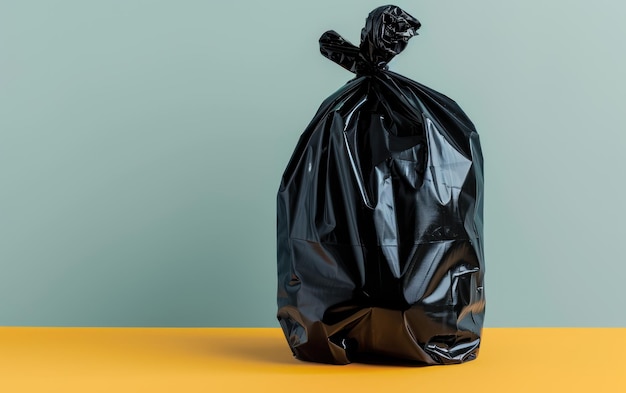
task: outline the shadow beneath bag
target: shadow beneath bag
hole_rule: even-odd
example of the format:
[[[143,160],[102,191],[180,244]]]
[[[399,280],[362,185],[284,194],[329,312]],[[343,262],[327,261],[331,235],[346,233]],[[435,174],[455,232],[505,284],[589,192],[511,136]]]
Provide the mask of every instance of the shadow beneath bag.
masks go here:
[[[238,360],[249,360],[266,363],[288,365],[302,365],[302,362],[294,358],[284,338],[276,339],[253,337],[238,338],[216,342],[212,342],[210,350],[214,353],[224,357],[235,358]]]
[[[217,359],[224,363],[252,363],[274,365],[296,365],[304,363],[295,359],[282,335],[265,332],[261,334],[250,333],[250,329],[232,329],[232,331],[223,331],[217,334],[211,329],[185,329],[179,334],[172,332],[165,337],[162,337],[159,346],[164,347],[169,351],[173,351],[185,357],[203,358],[209,361]]]

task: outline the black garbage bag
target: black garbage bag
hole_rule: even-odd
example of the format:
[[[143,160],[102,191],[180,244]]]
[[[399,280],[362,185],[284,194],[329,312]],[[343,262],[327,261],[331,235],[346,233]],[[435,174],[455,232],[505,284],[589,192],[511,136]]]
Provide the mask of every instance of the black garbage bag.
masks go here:
[[[442,94],[389,70],[386,63],[403,50],[420,25],[419,21],[396,6],[376,8],[368,17],[362,32],[360,47],[354,46],[333,31],[325,32],[320,39],[321,53],[357,75],[324,102],[302,135],[283,175],[277,198],[278,319],[294,355],[301,360],[339,364],[357,361],[381,363],[398,362],[426,365],[458,363],[475,359],[478,353],[485,308],[483,240],[483,161],[478,135],[473,124],[454,101]]]

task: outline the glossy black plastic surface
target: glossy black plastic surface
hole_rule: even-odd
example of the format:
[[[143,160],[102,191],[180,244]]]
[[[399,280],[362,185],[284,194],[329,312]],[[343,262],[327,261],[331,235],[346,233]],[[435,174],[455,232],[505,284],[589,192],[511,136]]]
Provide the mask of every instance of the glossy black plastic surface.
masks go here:
[[[483,161],[478,135],[472,123],[453,100],[427,87],[388,70],[387,63],[403,50],[420,25],[419,21],[396,6],[383,6],[370,13],[362,32],[360,47],[354,46],[333,31],[325,32],[320,39],[321,54],[357,75],[326,100],[302,135],[282,178],[277,200],[278,290],[278,318],[294,355],[301,360],[340,364],[356,361],[377,362],[404,362],[424,365],[457,363],[474,359],[478,354],[485,307],[483,240]]]

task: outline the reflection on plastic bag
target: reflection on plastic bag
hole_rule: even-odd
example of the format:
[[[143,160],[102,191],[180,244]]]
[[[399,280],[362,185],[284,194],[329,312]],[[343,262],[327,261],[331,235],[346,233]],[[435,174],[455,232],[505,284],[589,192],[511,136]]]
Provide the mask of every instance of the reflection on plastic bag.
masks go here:
[[[283,176],[278,195],[278,318],[294,355],[301,360],[339,364],[355,361],[374,362],[405,362],[425,365],[458,363],[474,359],[478,353],[485,306],[482,208],[483,200],[483,161],[478,135],[472,123],[453,100],[429,88],[388,70],[387,63],[405,48],[420,26],[419,21],[396,6],[385,6],[376,9],[370,14],[362,31],[360,47],[356,47],[333,31],[325,32],[320,39],[321,54],[357,75],[326,100],[302,135]]]

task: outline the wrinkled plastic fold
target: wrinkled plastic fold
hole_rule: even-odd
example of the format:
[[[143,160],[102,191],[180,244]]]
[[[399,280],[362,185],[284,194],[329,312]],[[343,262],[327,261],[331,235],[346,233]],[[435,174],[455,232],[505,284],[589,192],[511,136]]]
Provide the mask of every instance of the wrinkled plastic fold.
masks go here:
[[[320,39],[321,53],[357,76],[324,101],[300,139],[283,175],[277,198],[278,318],[293,354],[300,360],[339,364],[357,361],[381,363],[399,362],[423,365],[459,363],[474,359],[478,354],[485,309],[483,231],[483,160],[478,135],[472,123],[453,100],[425,86],[388,70],[387,63],[404,49],[420,27],[419,21],[396,6],[384,6],[376,9],[368,16],[358,48],[333,31],[325,32]]]

